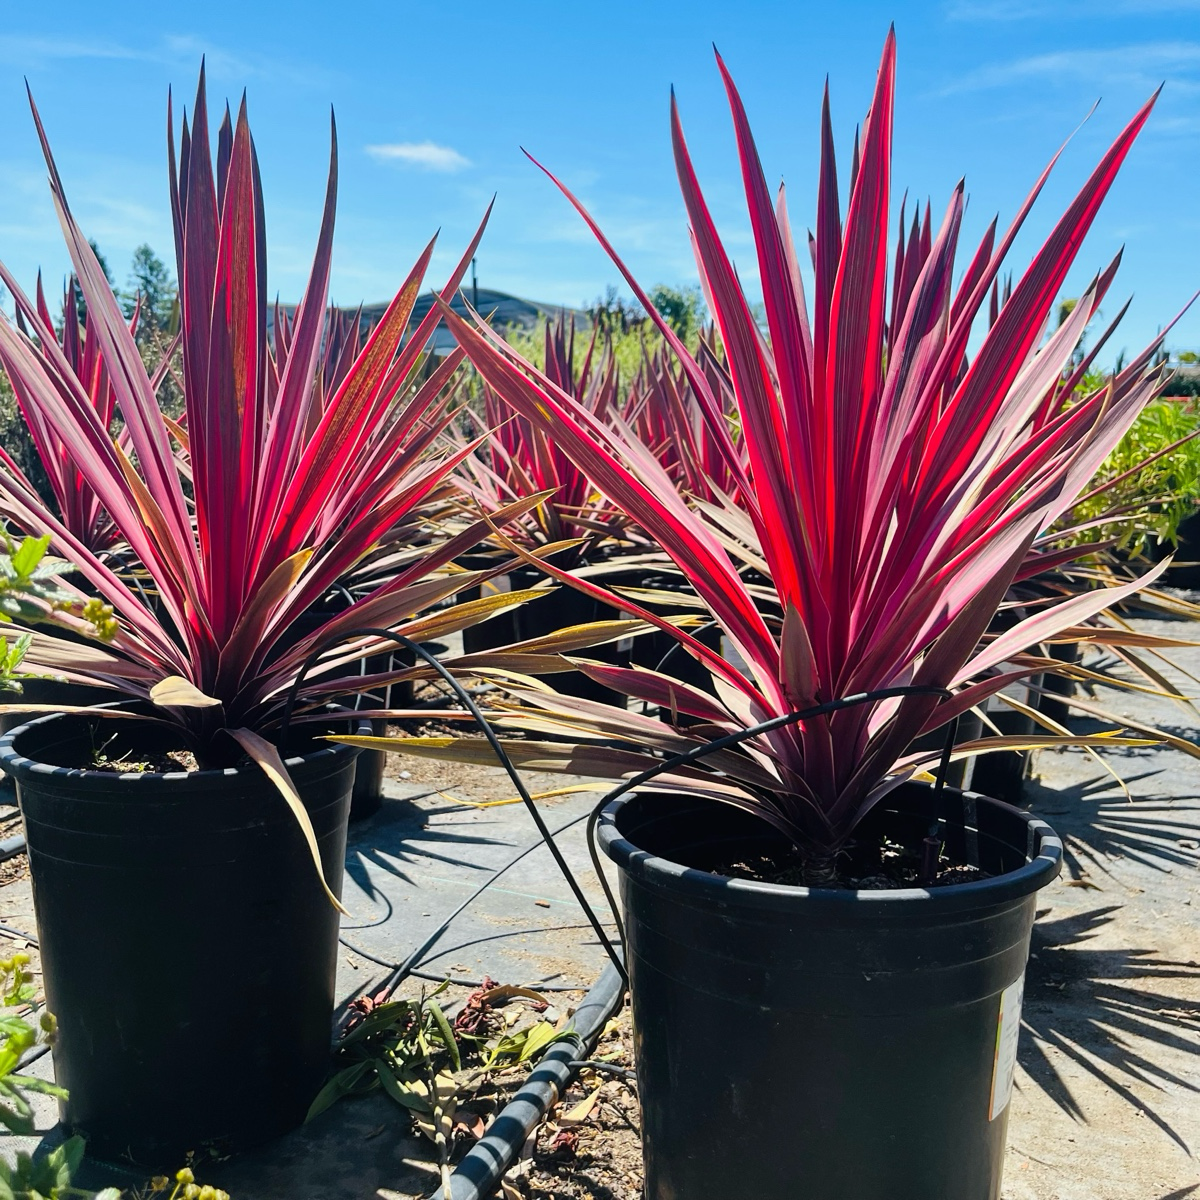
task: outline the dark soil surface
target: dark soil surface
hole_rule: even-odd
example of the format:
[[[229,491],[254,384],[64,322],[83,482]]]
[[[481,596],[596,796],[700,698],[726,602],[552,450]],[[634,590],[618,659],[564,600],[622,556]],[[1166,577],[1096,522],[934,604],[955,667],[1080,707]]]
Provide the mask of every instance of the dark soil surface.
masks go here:
[[[913,888],[934,888],[977,881],[991,877],[978,867],[954,862],[932,840],[927,850],[903,846],[885,836],[868,845],[856,845],[834,860],[834,878],[813,879],[809,865],[797,854],[784,858],[765,856],[720,865],[713,869],[714,874],[740,879],[794,886],[816,886],[840,890],[899,890]]]
[[[195,755],[188,750],[151,752],[124,755],[118,758],[112,758],[98,750],[93,760],[86,769],[115,774],[193,772],[199,769]]]

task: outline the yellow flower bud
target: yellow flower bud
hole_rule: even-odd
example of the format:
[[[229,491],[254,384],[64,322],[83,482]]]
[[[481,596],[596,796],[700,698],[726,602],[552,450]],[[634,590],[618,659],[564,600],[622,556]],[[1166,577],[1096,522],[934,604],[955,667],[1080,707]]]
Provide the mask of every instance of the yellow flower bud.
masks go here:
[[[30,956],[26,953],[21,951],[14,954],[11,961],[14,965],[23,966],[30,962]]]
[[[190,1168],[184,1167],[177,1172],[176,1177],[177,1182],[184,1185],[189,1185],[194,1183],[194,1174]]]
[[[57,1025],[57,1020],[53,1013],[47,1011],[43,1011],[40,1016],[39,1021],[40,1026],[44,1033],[48,1034],[52,1034],[56,1031]]]
[[[153,1177],[150,1183],[151,1192],[156,1193],[164,1191],[170,1186],[170,1181],[168,1177],[163,1175]]]
[[[188,1183],[185,1188],[183,1195],[185,1200],[198,1200],[201,1190],[199,1186],[193,1183]]]
[[[198,1200],[216,1200],[216,1190],[210,1185],[205,1185],[200,1190]]]

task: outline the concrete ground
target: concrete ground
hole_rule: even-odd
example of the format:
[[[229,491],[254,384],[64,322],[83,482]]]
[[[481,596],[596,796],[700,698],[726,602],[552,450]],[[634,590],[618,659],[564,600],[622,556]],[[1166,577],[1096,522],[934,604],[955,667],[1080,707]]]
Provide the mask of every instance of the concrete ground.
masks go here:
[[[1200,1200],[1200,945],[1200,761],[1172,748],[1107,751],[1104,759],[1125,781],[1133,798],[1089,755],[1075,750],[1040,753],[1029,799],[1067,840],[1069,869],[1041,897],[1028,974],[1019,1070],[1011,1111],[1003,1200]],[[354,830],[347,858],[345,945],[339,964],[338,992],[345,1000],[378,984],[391,964],[406,958],[490,873],[537,840],[529,818],[519,805],[473,810],[459,801],[507,798],[513,789],[499,770],[393,759],[384,809]],[[337,1105],[310,1125],[259,1151],[207,1169],[200,1176],[230,1191],[235,1200],[415,1200],[436,1190],[435,1158],[395,1104],[377,1095]],[[487,974],[500,981],[552,988],[585,988],[604,965],[602,952],[545,849],[537,849],[489,888],[426,954],[421,971],[471,982]],[[1158,698],[1105,691],[1099,701],[1135,719],[1156,721],[1200,744],[1200,718]],[[28,878],[0,885],[0,925],[34,931]],[[595,797],[584,792],[540,802],[552,829],[583,815]],[[564,851],[598,905],[579,823],[560,836]],[[145,1182],[139,1175],[90,1164],[81,1183],[133,1187]],[[1139,621],[1138,627],[1186,638],[1195,629],[1177,622]],[[1200,677],[1200,647],[1172,652],[1181,667]],[[55,1139],[53,1105],[38,1110],[48,1145]],[[37,1141],[0,1135],[0,1153],[37,1145]],[[570,780],[542,775],[529,780],[533,790],[561,787]],[[1200,695],[1200,683],[1168,671],[1190,695]],[[570,989],[560,996],[564,1008],[583,993]],[[48,1056],[35,1069],[49,1072]]]

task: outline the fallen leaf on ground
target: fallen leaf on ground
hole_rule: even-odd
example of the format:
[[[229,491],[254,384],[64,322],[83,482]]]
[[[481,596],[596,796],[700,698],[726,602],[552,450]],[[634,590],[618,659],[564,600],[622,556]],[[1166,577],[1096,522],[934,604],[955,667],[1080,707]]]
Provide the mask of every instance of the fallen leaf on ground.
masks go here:
[[[572,1126],[584,1122],[591,1113],[599,1097],[600,1091],[598,1086],[584,1099],[559,1118],[559,1124],[564,1127]]]

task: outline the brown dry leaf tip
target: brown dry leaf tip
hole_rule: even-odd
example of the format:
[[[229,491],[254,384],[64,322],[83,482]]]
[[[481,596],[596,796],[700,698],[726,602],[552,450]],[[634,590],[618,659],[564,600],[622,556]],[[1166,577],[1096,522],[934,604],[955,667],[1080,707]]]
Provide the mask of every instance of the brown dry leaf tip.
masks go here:
[[[484,997],[485,1002],[495,1005],[506,1002],[511,999],[520,998],[530,1001],[530,1008],[534,1011],[540,1013],[545,1012],[549,1007],[549,1002],[543,995],[535,990],[515,985],[498,985],[491,988]]]

